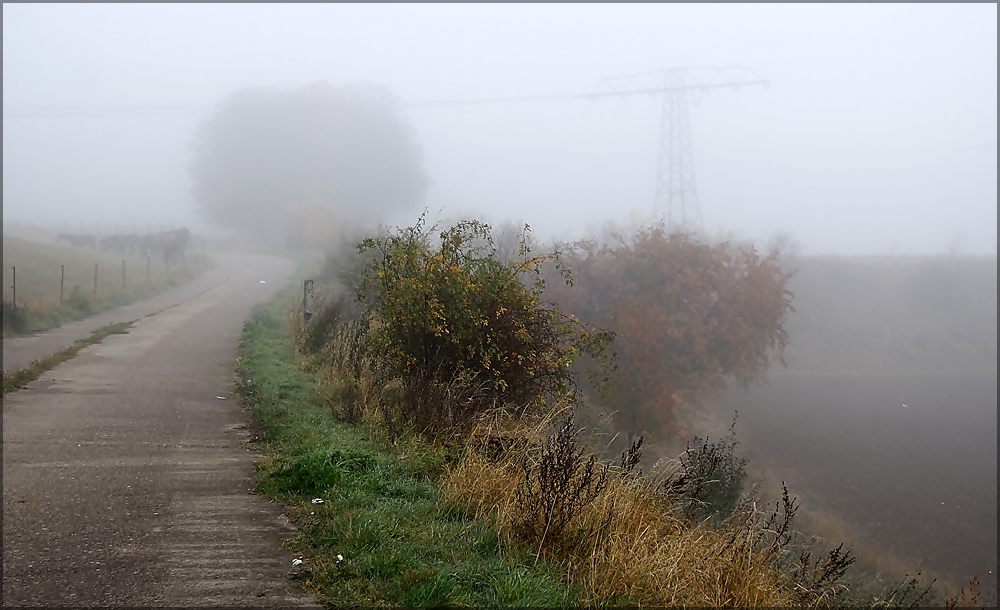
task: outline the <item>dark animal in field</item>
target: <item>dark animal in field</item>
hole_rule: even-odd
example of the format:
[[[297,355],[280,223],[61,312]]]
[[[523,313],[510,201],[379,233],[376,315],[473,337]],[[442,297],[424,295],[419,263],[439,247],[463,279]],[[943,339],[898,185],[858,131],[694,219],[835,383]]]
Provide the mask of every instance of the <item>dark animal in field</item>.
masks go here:
[[[94,235],[84,235],[60,233],[57,238],[57,244],[65,240],[71,247],[89,247],[92,249],[96,249],[98,243]]]
[[[143,239],[137,235],[112,235],[103,238],[100,243],[100,247],[102,251],[107,251],[114,252],[121,255],[127,255],[140,254]]]
[[[176,230],[159,233],[145,237],[143,241],[143,245],[148,255],[162,255],[166,264],[175,263],[184,259],[188,242],[190,238],[190,231],[186,228],[182,228]]]
[[[162,255],[165,263],[169,264],[183,260],[190,237],[190,231],[185,228],[143,236],[133,234],[127,235],[113,235],[103,238],[100,244],[101,250],[113,252],[123,255],[133,255],[150,257]]]

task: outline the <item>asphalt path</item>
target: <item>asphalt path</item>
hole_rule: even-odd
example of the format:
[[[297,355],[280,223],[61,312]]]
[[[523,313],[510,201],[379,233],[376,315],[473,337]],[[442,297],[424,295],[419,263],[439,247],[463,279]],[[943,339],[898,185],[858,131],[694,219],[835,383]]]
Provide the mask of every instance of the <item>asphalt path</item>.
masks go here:
[[[4,367],[9,353],[27,363],[108,323],[140,319],[128,334],[111,336],[48,372],[27,387],[3,398],[3,606],[187,607],[196,606],[261,607],[317,606],[316,599],[289,577],[293,555],[281,546],[294,530],[277,506],[252,493],[254,482],[253,461],[262,457],[245,449],[248,417],[232,392],[239,334],[252,306],[273,296],[290,278],[295,265],[277,257],[226,254],[214,257],[218,266],[203,277],[158,297],[90,319],[70,333],[63,327],[58,341],[39,336],[20,343],[20,351],[4,342]]]
[[[191,300],[199,295],[224,283],[236,274],[244,270],[247,265],[254,265],[254,258],[242,254],[212,254],[211,260],[217,264],[205,273],[190,281],[149,298],[99,313],[80,320],[65,323],[50,331],[3,340],[3,370],[13,371],[27,366],[36,360],[72,346],[75,341],[89,336],[96,329],[116,323],[133,321]],[[269,269],[260,269],[258,281],[269,281],[264,272]]]

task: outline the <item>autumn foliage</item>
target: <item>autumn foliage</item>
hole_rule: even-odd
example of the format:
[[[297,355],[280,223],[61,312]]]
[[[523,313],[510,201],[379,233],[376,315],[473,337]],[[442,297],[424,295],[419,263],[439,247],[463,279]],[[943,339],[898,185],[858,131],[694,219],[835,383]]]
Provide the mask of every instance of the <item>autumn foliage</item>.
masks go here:
[[[443,429],[463,423],[487,408],[513,406],[520,409],[537,407],[548,397],[564,398],[574,394],[570,366],[582,353],[600,358],[613,336],[583,324],[540,299],[544,284],[540,274],[543,263],[556,261],[553,255],[532,256],[522,234],[519,257],[506,263],[498,258],[491,227],[478,221],[464,221],[434,235],[434,229],[425,229],[423,218],[415,226],[361,242],[358,250],[371,261],[358,286],[358,296],[372,327],[367,338],[376,375],[385,385],[397,380],[404,389],[399,411],[404,422],[423,428]]]
[[[564,253],[563,260],[573,271],[575,286],[571,289],[552,282],[546,295],[580,318],[617,333],[618,375],[605,399],[616,412],[616,427],[624,433],[670,433],[680,436],[687,434],[676,418],[678,405],[691,404],[702,394],[736,384],[746,386],[757,380],[775,359],[780,360],[789,336],[783,327],[793,296],[785,287],[792,274],[781,271],[774,254],[763,258],[753,249],[724,243],[710,245],[689,234],[669,232],[661,225],[643,229],[614,247],[599,247],[593,242],[576,243]]]

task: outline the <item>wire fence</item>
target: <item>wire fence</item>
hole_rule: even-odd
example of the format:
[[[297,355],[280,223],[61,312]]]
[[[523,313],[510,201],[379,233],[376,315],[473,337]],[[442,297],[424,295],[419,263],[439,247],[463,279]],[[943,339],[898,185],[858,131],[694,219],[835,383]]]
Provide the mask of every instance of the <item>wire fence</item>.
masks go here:
[[[47,327],[54,326],[57,320],[79,317],[132,300],[161,284],[172,281],[175,269],[183,267],[186,260],[153,262],[154,256],[113,258],[105,257],[91,266],[84,251],[69,250],[65,262],[53,262],[52,258],[17,256],[17,264],[3,266],[2,301],[3,335],[19,334],[40,323]]]

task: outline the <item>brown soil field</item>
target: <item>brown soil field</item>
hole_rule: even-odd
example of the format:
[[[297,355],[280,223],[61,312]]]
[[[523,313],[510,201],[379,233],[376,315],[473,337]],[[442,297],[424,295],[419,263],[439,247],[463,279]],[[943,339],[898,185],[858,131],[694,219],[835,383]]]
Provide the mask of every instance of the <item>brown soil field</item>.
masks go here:
[[[790,284],[796,309],[786,325],[792,340],[786,353],[787,369],[777,365],[767,374],[768,380],[746,392],[734,389],[711,401],[708,417],[694,426],[694,433],[719,435],[738,409],[737,436],[749,460],[750,479],[765,477],[764,489],[772,495],[783,480],[801,501],[800,527],[834,544],[844,541],[859,555],[859,568],[881,572],[888,580],[921,570],[938,578],[939,592],[950,597],[977,575],[993,604],[997,598],[997,259],[970,257],[817,257],[794,260],[789,266],[798,270]]]
[[[785,480],[793,494],[801,496],[804,513],[814,515],[808,525],[822,529],[831,518],[838,526],[818,532],[837,544],[836,535],[847,536],[870,566],[882,563],[885,571],[922,571],[939,577],[941,591],[950,595],[976,575],[996,600],[997,542],[997,379],[995,374],[897,375],[836,374],[826,375],[775,375],[768,385],[726,394],[717,401],[718,417],[738,411],[737,435],[749,460],[751,477]]]

